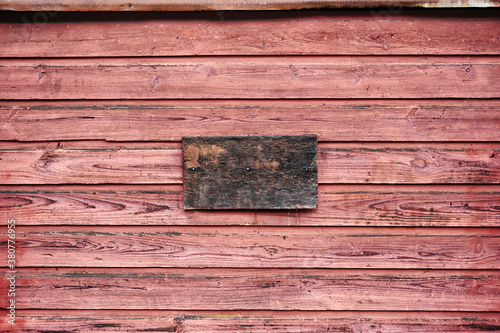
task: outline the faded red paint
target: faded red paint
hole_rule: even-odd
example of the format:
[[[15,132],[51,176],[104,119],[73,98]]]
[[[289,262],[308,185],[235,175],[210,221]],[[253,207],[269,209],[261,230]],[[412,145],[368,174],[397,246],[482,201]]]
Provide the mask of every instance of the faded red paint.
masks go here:
[[[5,228],[7,217],[14,217],[19,227],[19,302],[26,331],[87,331],[96,330],[233,332],[246,330],[307,331],[369,331],[373,332],[499,330],[498,295],[500,279],[497,269],[500,203],[498,71],[498,10],[464,12],[412,11],[381,17],[377,11],[341,12],[260,13],[257,20],[249,14],[199,13],[192,20],[136,13],[107,19],[108,14],[62,14],[46,25],[25,24],[22,14],[0,25],[0,67],[5,79],[0,82],[0,137],[2,153],[0,163],[0,225]],[[319,208],[310,210],[185,212],[182,208],[180,137],[203,135],[277,135],[317,134],[320,141]],[[5,279],[1,280],[0,293],[6,293]]]

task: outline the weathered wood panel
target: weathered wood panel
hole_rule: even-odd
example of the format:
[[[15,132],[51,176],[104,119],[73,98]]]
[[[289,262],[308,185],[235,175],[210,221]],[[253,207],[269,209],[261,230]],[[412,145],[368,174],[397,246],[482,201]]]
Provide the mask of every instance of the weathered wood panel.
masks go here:
[[[357,270],[305,270],[199,269],[164,269],[142,268],[136,269],[82,268],[20,268],[17,275],[18,288],[16,303],[19,309],[100,309],[213,310],[215,306],[219,310],[307,310],[442,311],[500,311],[500,271],[471,271]],[[2,287],[0,292],[6,292],[6,278],[1,274]]]
[[[500,224],[500,188],[495,186],[403,186],[337,185],[333,186],[324,185],[319,187],[319,204],[316,210],[278,211],[219,211],[209,212],[185,211],[182,207],[182,186],[175,185],[163,186],[144,186],[139,187],[129,186],[114,186],[12,187],[0,187],[0,225],[6,225],[9,218],[15,218],[17,225],[233,225],[296,226],[403,226],[407,227],[420,226],[495,227]]]
[[[186,101],[95,102],[0,102],[0,140],[33,141],[78,140],[139,141],[180,141],[183,136],[252,135],[283,135],[316,134],[321,141],[500,141],[500,102],[496,100],[437,100],[433,101],[397,100],[337,101],[324,100],[318,101]]]
[[[85,331],[116,332],[202,332],[209,333],[249,331],[256,332],[272,331],[277,332],[342,332],[363,333],[440,332],[445,333],[494,331],[500,329],[500,321],[497,313],[457,312],[392,312],[328,312],[254,311],[228,311],[222,312],[176,311],[86,310],[20,310],[15,313],[18,317],[16,332],[27,332],[31,333]],[[0,322],[0,330],[11,330],[4,322]],[[0,313],[4,318],[2,309]]]
[[[325,143],[319,144],[318,159],[318,182],[324,184],[332,183],[341,184],[361,183],[394,184],[428,184],[432,183],[453,184],[498,184],[500,180],[500,147],[497,143],[481,144],[365,144],[342,144]],[[182,180],[182,151],[179,143],[152,143],[144,146],[128,144],[123,148],[118,144],[99,143],[91,149],[84,143],[67,143],[65,148],[54,143],[20,144],[13,143],[0,150],[0,180],[4,184],[180,184]]]
[[[444,0],[350,0],[346,1],[340,0],[324,0],[316,1],[294,0],[226,0],[222,2],[205,0],[179,0],[175,1],[149,0],[138,0],[134,1],[112,0],[101,1],[93,0],[62,0],[49,2],[38,0],[10,0],[6,3],[0,4],[0,10],[35,11],[151,11],[191,11],[208,10],[212,11],[239,10],[279,10],[333,8],[353,8],[392,7],[397,8],[401,6],[412,7],[438,8],[442,7],[446,8],[493,7],[500,7],[499,0],[484,0],[479,2],[468,0],[457,2],[452,2]]]
[[[296,135],[292,136],[278,136],[182,137],[183,165],[184,209],[204,209],[208,210],[227,209],[285,209],[316,208],[318,203],[318,171],[317,160],[318,150],[317,137],[313,135]]]
[[[145,59],[141,58],[117,59],[45,59],[29,60],[5,59],[0,62],[0,99],[205,99],[260,98],[264,99],[387,98],[500,98],[500,59],[496,57],[363,57],[305,57],[232,57],[214,58],[210,57]]]
[[[245,227],[132,227],[37,227],[17,226],[16,231],[16,267],[116,267],[253,268],[354,268],[425,269],[497,269],[500,255],[500,228],[466,229],[434,228],[345,228]],[[0,248],[0,253],[8,253],[4,243]],[[0,235],[6,239],[6,229]],[[1,265],[6,266],[6,257]]]
[[[3,184],[26,183],[62,183],[66,182],[88,184],[111,183],[182,183],[182,152],[179,144],[170,144],[158,143],[158,149],[137,149],[133,148],[115,149],[77,149],[69,150],[65,149],[27,150],[0,150],[0,156],[3,167],[0,172],[0,179]]]
[[[235,20],[230,13],[220,13],[222,18],[228,17],[229,21],[221,22],[210,21],[215,15],[205,14],[206,18],[191,19],[184,21],[176,19],[163,19],[136,21],[102,22],[109,17],[102,17],[102,21],[64,23],[29,24],[31,18],[29,14],[19,23],[0,23],[0,57],[116,57],[143,56],[242,55],[423,55],[500,55],[500,43],[497,32],[500,28],[500,21],[492,17],[475,17],[471,19],[458,20],[454,17],[437,17],[404,15],[392,15],[390,20],[385,19],[389,12],[385,11],[379,15],[375,12],[357,15],[335,12],[306,13],[300,16],[289,14],[288,18],[259,13],[250,18]],[[34,15],[34,22],[42,20],[52,22],[53,18],[48,15]],[[50,13],[57,20],[61,14]]]

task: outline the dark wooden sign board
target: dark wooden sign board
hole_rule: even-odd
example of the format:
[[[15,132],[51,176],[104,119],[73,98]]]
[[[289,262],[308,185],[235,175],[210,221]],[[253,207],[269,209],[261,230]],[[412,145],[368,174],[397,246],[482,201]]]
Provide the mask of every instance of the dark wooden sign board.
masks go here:
[[[316,208],[318,200],[317,163],[317,137],[313,135],[297,136],[210,137],[186,137],[182,138],[183,152],[184,209],[190,210],[197,209],[207,210],[224,209],[281,209]]]

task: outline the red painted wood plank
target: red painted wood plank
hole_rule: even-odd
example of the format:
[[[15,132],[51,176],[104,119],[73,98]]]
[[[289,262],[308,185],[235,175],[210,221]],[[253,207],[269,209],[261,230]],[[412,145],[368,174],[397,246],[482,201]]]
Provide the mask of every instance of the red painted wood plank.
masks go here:
[[[495,184],[500,182],[500,147],[497,143],[479,144],[394,144],[383,143],[361,144],[342,144],[324,143],[319,145],[318,158],[318,182],[324,184],[368,183],[385,184],[428,184],[432,183],[453,184]],[[138,146],[127,143],[122,149],[119,144],[98,143],[92,148],[85,146],[78,148],[78,144],[69,143],[64,147],[46,143],[28,144],[14,144],[1,148],[0,180],[5,184],[149,184],[178,184],[182,182],[182,152],[178,143],[161,143]]]
[[[496,186],[404,186],[337,185],[333,186],[324,185],[319,187],[319,207],[313,210],[281,211],[216,211],[212,212],[184,211],[182,207],[182,187],[177,185],[161,186],[69,186],[55,187],[51,186],[23,187],[8,186],[0,187],[0,198],[3,203],[0,207],[0,225],[6,225],[9,218],[15,218],[18,225],[217,225],[290,226],[386,226],[497,227],[500,222],[500,188]]]
[[[204,332],[209,333],[250,331],[297,332],[331,332],[376,333],[377,331],[390,333],[411,332],[441,332],[445,333],[490,331],[499,329],[500,321],[497,313],[457,312],[360,312],[327,312],[317,311],[313,312],[303,311],[299,312],[283,311],[227,311],[223,312],[209,311],[147,311],[115,310],[20,310],[16,312],[17,319],[16,332],[40,333],[50,331],[93,331],[97,330],[107,332]],[[4,322],[0,322],[0,330],[12,329]],[[3,309],[0,313],[4,318]]]
[[[87,268],[42,268],[38,269],[20,268],[18,272],[16,302],[18,309],[95,309],[218,310],[316,310],[431,311],[500,311],[500,272],[495,270],[489,271],[452,271],[376,270],[271,270],[233,269],[229,270],[211,269],[157,269],[147,268],[133,269]],[[6,280],[3,272],[1,276],[2,285],[1,292],[6,292]]]
[[[498,269],[500,253],[500,230],[493,228],[442,229],[430,228],[345,228],[247,227],[157,227],[151,226],[121,227],[66,227],[62,226],[42,227],[16,226],[16,267],[117,267],[250,268],[333,268],[422,269]],[[6,245],[0,245],[1,257],[7,253]],[[3,239],[7,239],[7,229],[0,234]],[[7,260],[6,256],[0,265],[5,267]]]
[[[64,102],[3,102],[0,106],[0,140],[31,141],[82,140],[133,141],[180,141],[183,136],[278,135],[316,134],[321,141],[500,141],[500,102],[496,100],[438,100],[434,101],[396,100],[338,101],[324,100],[320,101],[144,101],[118,102],[114,101]]]
[[[34,150],[0,151],[0,157],[4,162],[0,178],[4,184],[13,184],[19,181],[25,183],[62,183],[66,182],[91,184],[106,183],[182,183],[182,152],[179,144],[168,144],[160,143],[158,149],[93,149],[71,150],[62,149],[50,150]]]
[[[388,19],[388,11],[380,11],[380,16],[375,12],[354,16],[344,13],[311,13],[307,16],[282,18],[277,15],[266,18],[233,20],[216,22],[201,18],[182,21],[171,19],[105,22],[107,17],[97,21],[87,22],[53,23],[53,17],[38,15],[35,19],[51,21],[46,24],[26,24],[31,17],[27,14],[22,23],[0,23],[0,57],[122,57],[145,56],[242,55],[422,55],[496,55],[500,53],[500,43],[496,33],[500,28],[500,21],[493,18],[476,18],[458,20],[454,17],[440,17],[432,20],[428,17],[391,15]]]
[[[493,57],[305,57],[225,57],[169,58],[147,59],[142,58],[116,59],[70,59],[2,60],[0,68],[0,99],[198,99],[230,99],[259,98],[266,99],[385,98],[500,98],[500,59]]]

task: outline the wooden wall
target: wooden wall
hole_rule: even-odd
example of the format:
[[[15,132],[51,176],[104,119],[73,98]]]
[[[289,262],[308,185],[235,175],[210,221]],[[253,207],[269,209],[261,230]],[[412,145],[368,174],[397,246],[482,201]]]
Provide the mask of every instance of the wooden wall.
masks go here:
[[[5,308],[7,220],[17,220],[17,326],[7,324],[5,309],[1,311],[1,332],[357,332],[471,332],[500,330],[500,56],[500,11],[404,11],[394,16],[378,10],[360,11],[307,12],[70,14],[52,13],[48,24],[30,24],[39,13],[4,14],[0,29],[0,139],[1,307]],[[283,135],[287,134],[317,134],[319,141],[319,208],[305,211],[183,211],[180,137],[203,135]]]

